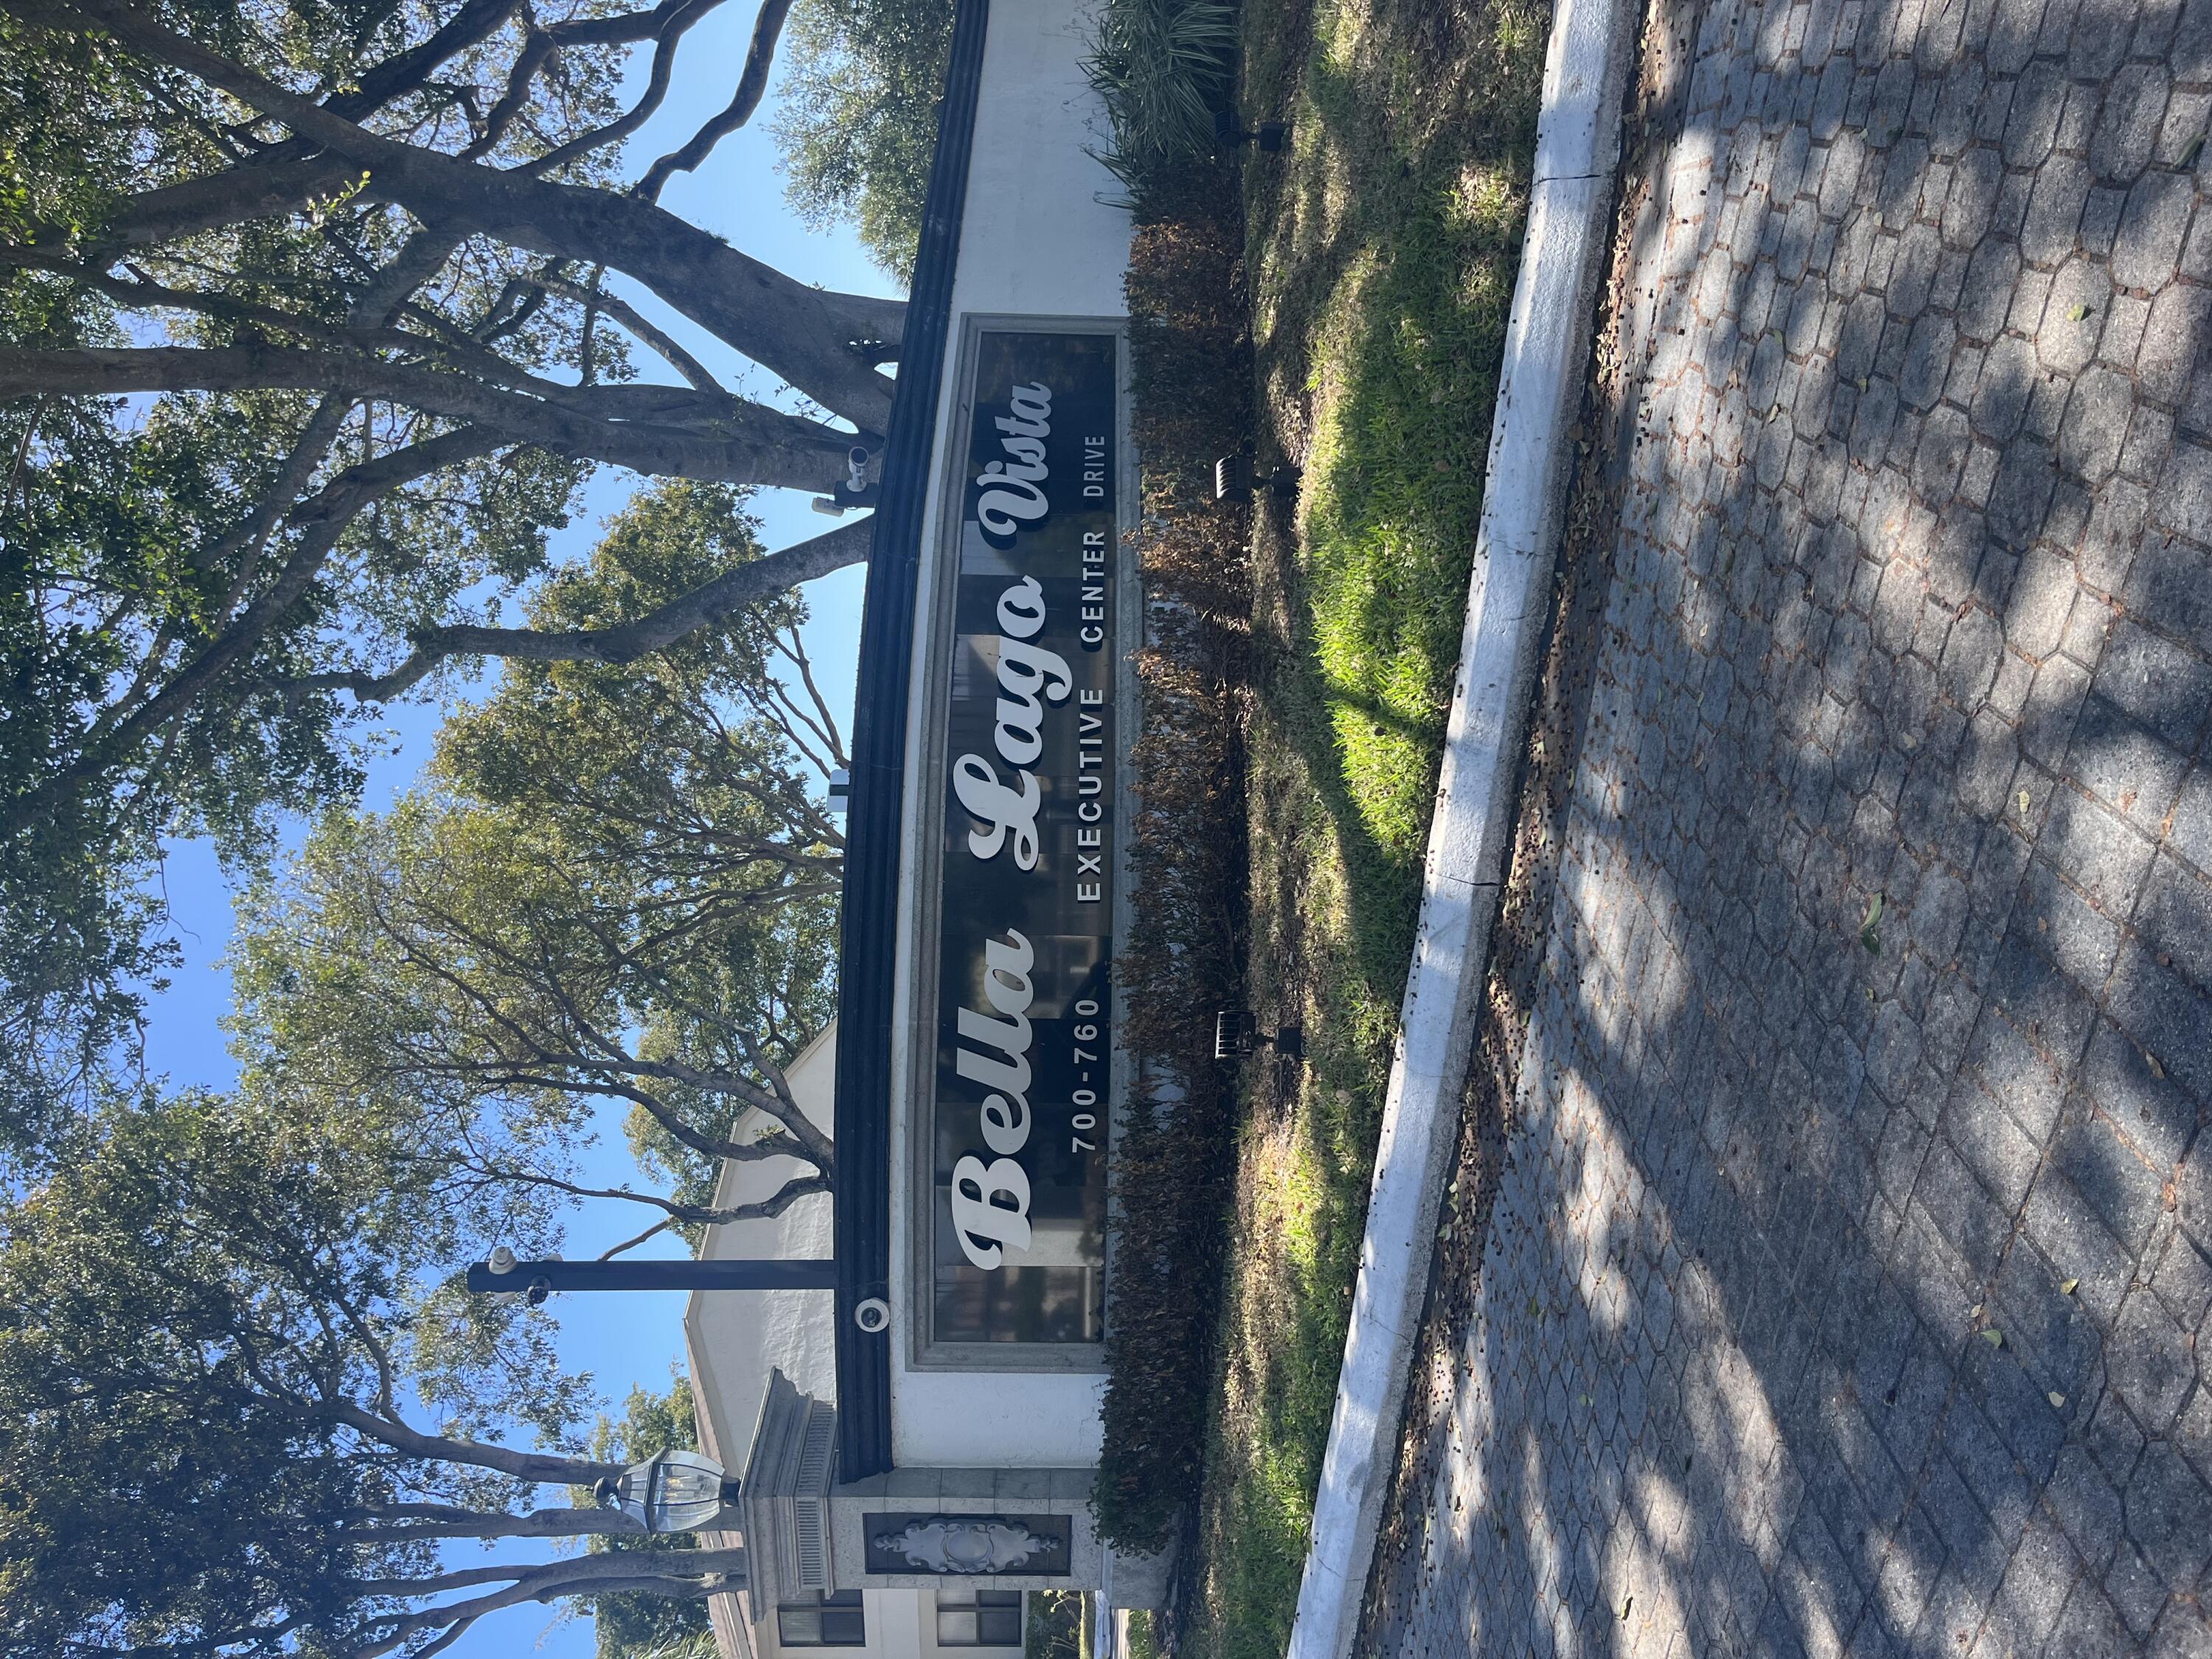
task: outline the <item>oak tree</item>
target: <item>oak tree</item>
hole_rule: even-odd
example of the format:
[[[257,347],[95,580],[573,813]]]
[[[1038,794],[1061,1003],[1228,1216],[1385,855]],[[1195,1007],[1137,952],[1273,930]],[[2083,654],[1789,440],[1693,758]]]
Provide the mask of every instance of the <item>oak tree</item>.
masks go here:
[[[280,7],[227,0],[0,0],[0,1028],[7,1130],[36,1135],[88,1060],[138,1015],[132,987],[164,964],[147,878],[166,836],[210,834],[234,861],[266,850],[273,814],[311,809],[357,786],[365,709],[414,690],[454,660],[630,664],[868,552],[867,519],[698,578],[647,610],[517,627],[497,607],[538,580],[580,478],[596,466],[719,486],[823,490],[848,475],[849,451],[881,447],[903,321],[900,302],[799,283],[659,205],[669,179],[699,165],[760,103],[788,0],[765,0],[726,106],[666,154],[634,154],[628,142],[663,103],[687,37],[720,0],[301,0]],[[674,313],[764,372],[753,392],[726,384],[653,319]],[[622,71],[641,53],[646,72],[626,100]]]
[[[288,1655],[430,1659],[486,1614],[519,1604],[582,1596],[695,1601],[743,1583],[742,1548],[560,1552],[561,1540],[636,1537],[639,1524],[618,1510],[570,1496],[618,1477],[638,1445],[590,1439],[588,1382],[558,1364],[545,1318],[516,1299],[468,1297],[452,1270],[495,1236],[537,1249],[556,1242],[516,1189],[459,1194],[428,1177],[362,1118],[316,1121],[241,1098],[111,1099],[71,1127],[68,1156],[0,1206],[0,1656],[24,1659],[58,1656]]]
[[[828,1188],[835,1170],[830,1137],[799,1107],[785,1070],[830,1017],[842,836],[807,780],[843,760],[841,738],[799,640],[802,601],[790,594],[635,664],[517,664],[491,698],[449,716],[421,786],[383,814],[336,810],[245,903],[232,965],[239,1009],[232,1022],[251,1089],[331,1115],[368,1110],[445,1182],[473,1190],[522,1185],[576,1200],[617,1200],[650,1212],[626,1249],[672,1231],[696,1243],[707,1224],[775,1215]],[[591,561],[547,582],[526,612],[534,629],[589,628],[760,556],[740,499],[725,487],[678,483],[647,491],[618,518]],[[627,1102],[633,1151],[663,1189],[591,1184],[576,1173],[602,1101]],[[733,1206],[714,1200],[723,1161],[773,1162],[780,1177],[768,1196]]]

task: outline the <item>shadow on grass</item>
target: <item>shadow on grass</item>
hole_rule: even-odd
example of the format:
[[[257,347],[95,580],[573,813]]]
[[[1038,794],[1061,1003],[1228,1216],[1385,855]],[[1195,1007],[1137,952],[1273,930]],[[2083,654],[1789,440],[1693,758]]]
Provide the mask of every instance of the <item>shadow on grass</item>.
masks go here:
[[[1270,583],[1282,597],[1260,690],[1263,709],[1289,739],[1328,814],[1343,857],[1358,974],[1371,998],[1394,1008],[1402,991],[1418,904],[1419,878],[1483,494],[1483,463],[1522,230],[1538,59],[1528,52],[1482,123],[1407,131],[1386,114],[1416,79],[1403,52],[1383,46],[1340,65],[1337,53],[1317,50],[1301,82],[1301,118],[1320,128],[1302,140],[1300,189],[1342,169],[1351,206],[1324,244],[1280,268],[1276,326],[1261,345],[1263,380],[1280,355],[1304,358],[1307,426],[1305,502],[1295,535],[1267,538]],[[1255,245],[1281,222],[1263,209],[1254,214]]]
[[[1201,1559],[1181,1652],[1233,1659],[1279,1656],[1288,1638],[1342,1350],[1382,1097],[1418,915],[1420,872],[1483,495],[1483,466],[1522,225],[1547,15],[1526,7],[1256,3],[1246,8],[1246,116],[1289,119],[1293,149],[1279,164],[1249,170],[1247,265],[1258,298],[1255,347],[1268,426],[1306,473],[1297,515],[1273,508],[1257,528],[1251,769],[1253,993],[1261,1009],[1306,1025],[1305,1071],[1249,1079],[1215,1431],[1201,1507]]]

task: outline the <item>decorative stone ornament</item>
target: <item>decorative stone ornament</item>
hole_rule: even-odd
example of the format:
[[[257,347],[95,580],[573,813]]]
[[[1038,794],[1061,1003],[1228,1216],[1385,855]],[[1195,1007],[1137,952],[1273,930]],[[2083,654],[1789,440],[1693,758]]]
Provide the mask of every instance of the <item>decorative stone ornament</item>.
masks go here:
[[[908,1566],[932,1573],[961,1575],[1013,1573],[1030,1567],[1033,1559],[1042,1558],[1032,1571],[1050,1571],[1049,1559],[1060,1548],[1060,1540],[1034,1533],[1025,1524],[1000,1517],[949,1517],[939,1520],[913,1519],[899,1531],[878,1534],[872,1540],[877,1549],[901,1558]]]

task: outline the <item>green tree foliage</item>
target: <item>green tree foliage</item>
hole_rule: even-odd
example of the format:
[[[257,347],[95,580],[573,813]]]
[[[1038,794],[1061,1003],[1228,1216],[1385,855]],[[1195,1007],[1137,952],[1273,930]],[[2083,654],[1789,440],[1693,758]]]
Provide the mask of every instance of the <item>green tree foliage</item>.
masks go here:
[[[880,266],[902,281],[910,280],[918,245],[954,14],[951,0],[799,0],[790,22],[785,99],[774,131],[783,149],[789,199],[813,223],[848,220]]]
[[[698,164],[758,103],[787,0],[769,0],[729,104],[677,151],[633,157],[625,143],[661,101],[686,34],[716,0],[624,9],[609,0],[420,0],[243,7],[225,0],[0,0],[0,1130],[17,1144],[46,1136],[140,1011],[134,985],[164,966],[159,907],[143,896],[165,836],[207,834],[242,868],[265,854],[277,817],[354,791],[376,702],[408,694],[456,660],[632,662],[867,552],[865,519],[741,568],[695,568],[695,586],[611,627],[501,627],[499,617],[547,577],[546,540],[595,466],[722,486],[823,489],[843,475],[854,434],[884,430],[902,307],[795,283],[658,205],[666,179]],[[765,368],[798,398],[754,399],[729,390],[623,295],[650,295]],[[622,73],[641,53],[653,67],[625,106]]]
[[[1078,1590],[1047,1590],[1031,1592],[1028,1598],[1024,1647],[1024,1659],[1089,1659],[1090,1598]]]
[[[486,1613],[521,1602],[613,1592],[690,1601],[730,1587],[742,1556],[720,1549],[521,1559],[520,1540],[635,1534],[628,1516],[588,1504],[532,1506],[539,1487],[586,1486],[614,1476],[653,1434],[683,1435],[678,1417],[632,1415],[624,1437],[587,1431],[588,1383],[556,1364],[547,1320],[517,1301],[465,1296],[451,1271],[495,1236],[543,1249],[553,1237],[515,1206],[516,1190],[457,1188],[386,1140],[373,1117],[196,1097],[109,1099],[74,1127],[67,1158],[0,1206],[0,1653],[12,1659],[152,1652],[425,1656]],[[495,1559],[458,1553],[475,1540],[502,1541]]]
[[[295,858],[249,897],[234,952],[235,1030],[253,1090],[374,1112],[422,1159],[471,1186],[521,1185],[570,1197],[622,1196],[653,1212],[653,1233],[770,1213],[826,1188],[833,1161],[828,1136],[797,1109],[783,1070],[830,1018],[841,839],[805,775],[842,761],[837,728],[817,696],[797,632],[802,605],[787,595],[726,629],[693,638],[633,665],[518,662],[488,702],[455,714],[441,732],[425,784],[384,814],[329,813]],[[531,602],[534,628],[614,625],[714,568],[742,566],[758,553],[739,494],[724,487],[678,483],[647,492],[617,521],[589,563],[547,583]],[[586,1188],[575,1170],[599,1100],[629,1101],[631,1143],[665,1193]],[[713,1202],[721,1160],[781,1158],[800,1165],[769,1198],[738,1207]],[[732,1130],[749,1107],[761,1129]]]
[[[796,635],[805,611],[794,595],[629,663],[524,660],[442,732],[424,785],[386,813],[328,812],[295,857],[277,862],[250,896],[234,958],[241,1080],[234,1097],[103,1096],[62,1130],[50,1165],[0,1201],[0,1659],[71,1651],[427,1656],[483,1613],[525,1601],[581,1601],[605,1620],[609,1651],[629,1656],[696,1638],[702,1598],[731,1586],[741,1557],[688,1541],[532,1559],[514,1540],[583,1538],[640,1547],[634,1523],[595,1505],[592,1485],[694,1431],[683,1389],[634,1396],[619,1419],[592,1425],[589,1380],[562,1370],[544,1317],[516,1301],[469,1296],[458,1267],[496,1244],[556,1250],[597,1101],[629,1101],[633,1138],[668,1189],[605,1191],[650,1213],[641,1237],[769,1212],[827,1187],[828,1138],[795,1109],[782,1068],[828,1018],[840,842],[806,781],[843,757]],[[645,491],[612,526],[590,560],[541,584],[527,625],[546,630],[617,628],[698,582],[762,557],[742,490],[680,481]],[[792,1173],[767,1200],[716,1207],[713,1179],[723,1158],[788,1159]],[[537,1487],[573,1486],[587,1495],[537,1508]],[[455,1552],[485,1540],[497,1557],[478,1565]]]

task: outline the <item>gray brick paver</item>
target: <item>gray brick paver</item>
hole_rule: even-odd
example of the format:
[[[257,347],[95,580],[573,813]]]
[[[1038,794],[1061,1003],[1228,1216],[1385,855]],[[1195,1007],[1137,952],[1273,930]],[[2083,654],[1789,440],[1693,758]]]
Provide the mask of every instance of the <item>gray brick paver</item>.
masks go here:
[[[1676,99],[1655,114],[1619,341],[1643,428],[1630,449],[1593,675],[1504,1174],[1428,1490],[1363,1642],[1372,1654],[2212,1655],[2212,1361],[2197,1354],[2212,1289],[2212,0],[1656,0]],[[1879,954],[1857,939],[1874,894],[1885,897]]]

